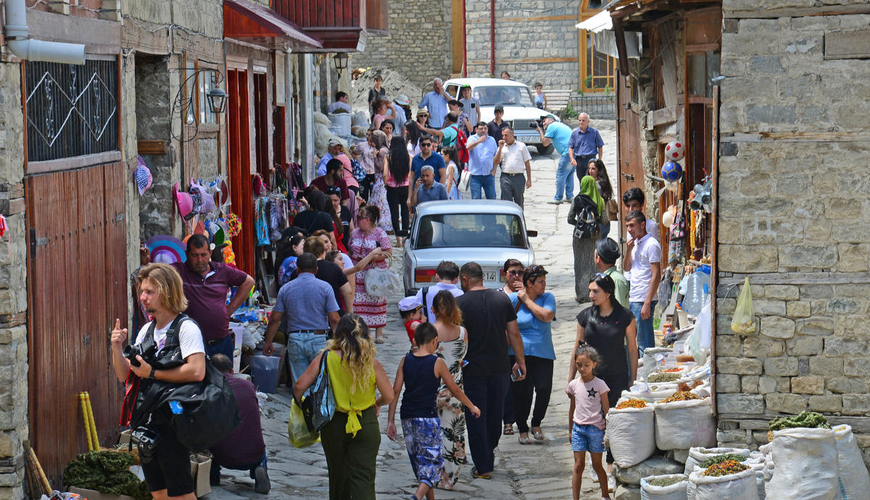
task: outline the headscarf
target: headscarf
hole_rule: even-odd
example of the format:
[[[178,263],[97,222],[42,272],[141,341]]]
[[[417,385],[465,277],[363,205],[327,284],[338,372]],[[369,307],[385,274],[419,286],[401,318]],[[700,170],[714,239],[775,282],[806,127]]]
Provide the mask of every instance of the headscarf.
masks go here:
[[[580,192],[590,198],[596,203],[598,210],[598,217],[602,214],[605,208],[605,203],[599,192],[594,178],[586,174],[581,180],[580,187]]]
[[[384,161],[389,152],[387,148],[387,136],[382,130],[375,130],[371,132],[371,140],[375,147],[375,149],[381,153],[379,156],[374,156],[374,160],[375,168],[377,172],[383,173]]]

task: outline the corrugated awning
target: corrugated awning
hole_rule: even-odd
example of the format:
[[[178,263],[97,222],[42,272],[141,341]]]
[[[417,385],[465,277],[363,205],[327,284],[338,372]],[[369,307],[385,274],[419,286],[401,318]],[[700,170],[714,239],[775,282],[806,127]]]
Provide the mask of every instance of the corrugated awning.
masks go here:
[[[284,48],[288,46],[294,50],[303,52],[307,49],[320,49],[323,45],[321,41],[305,33],[297,26],[283,18],[267,7],[256,4],[247,0],[224,0],[224,37],[236,39],[274,49]]]

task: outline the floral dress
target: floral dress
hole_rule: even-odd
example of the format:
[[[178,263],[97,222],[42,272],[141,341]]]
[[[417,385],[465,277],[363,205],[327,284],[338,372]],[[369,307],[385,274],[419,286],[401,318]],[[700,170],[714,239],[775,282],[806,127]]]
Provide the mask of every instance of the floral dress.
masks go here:
[[[375,174],[375,180],[368,203],[377,206],[380,210],[380,218],[378,222],[378,227],[382,228],[385,232],[393,232],[390,210],[386,195],[386,190],[383,175],[377,171]]]
[[[437,488],[452,490],[459,476],[461,465],[467,464],[466,451],[466,425],[462,402],[452,395],[446,385],[442,381],[437,398],[437,407],[441,423],[442,435],[442,451],[444,466]],[[465,340],[466,330],[462,326],[459,337],[452,341],[440,342],[436,355],[445,360],[450,372],[453,376],[454,381],[462,390],[463,386],[462,368],[468,345]]]
[[[383,269],[388,267],[388,260],[378,262],[371,262],[361,271],[356,274],[356,283],[354,305],[354,312],[361,317],[369,328],[377,328],[386,326],[386,317],[387,303],[385,298],[372,296],[366,293],[365,280],[367,271],[376,266]],[[383,229],[376,227],[371,233],[367,234],[360,228],[355,228],[350,237],[350,256],[355,265],[379,245],[381,249],[385,251],[391,249],[391,240]]]

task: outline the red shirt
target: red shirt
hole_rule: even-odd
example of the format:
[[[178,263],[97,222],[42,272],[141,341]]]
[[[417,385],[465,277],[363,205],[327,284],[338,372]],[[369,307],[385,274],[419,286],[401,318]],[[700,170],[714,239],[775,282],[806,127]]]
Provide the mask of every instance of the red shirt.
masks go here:
[[[237,401],[241,420],[241,424],[217,445],[209,448],[217,464],[227,467],[240,467],[251,466],[262,460],[265,450],[265,446],[262,431],[256,390],[251,382],[227,374],[226,377]]]
[[[226,301],[229,288],[242,285],[248,276],[245,272],[238,270],[221,263],[209,262],[210,270],[206,278],[192,270],[186,263],[173,263],[172,265],[180,274],[183,284],[184,293],[188,301],[188,307],[185,313],[197,322],[202,332],[204,341],[208,342],[225,338],[228,334],[229,316],[227,312]]]

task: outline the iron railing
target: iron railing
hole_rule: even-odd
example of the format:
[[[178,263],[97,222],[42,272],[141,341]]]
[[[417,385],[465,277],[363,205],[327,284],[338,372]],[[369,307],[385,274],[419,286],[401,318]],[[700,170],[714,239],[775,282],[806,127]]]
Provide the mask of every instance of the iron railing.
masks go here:
[[[569,100],[569,103],[575,113],[586,113],[594,120],[604,119],[611,120],[616,120],[616,95],[595,95],[597,94],[586,95],[572,94]]]
[[[113,60],[87,60],[83,66],[55,63],[26,61],[25,75],[28,161],[45,161],[119,150],[118,114],[118,89],[117,62]]]

